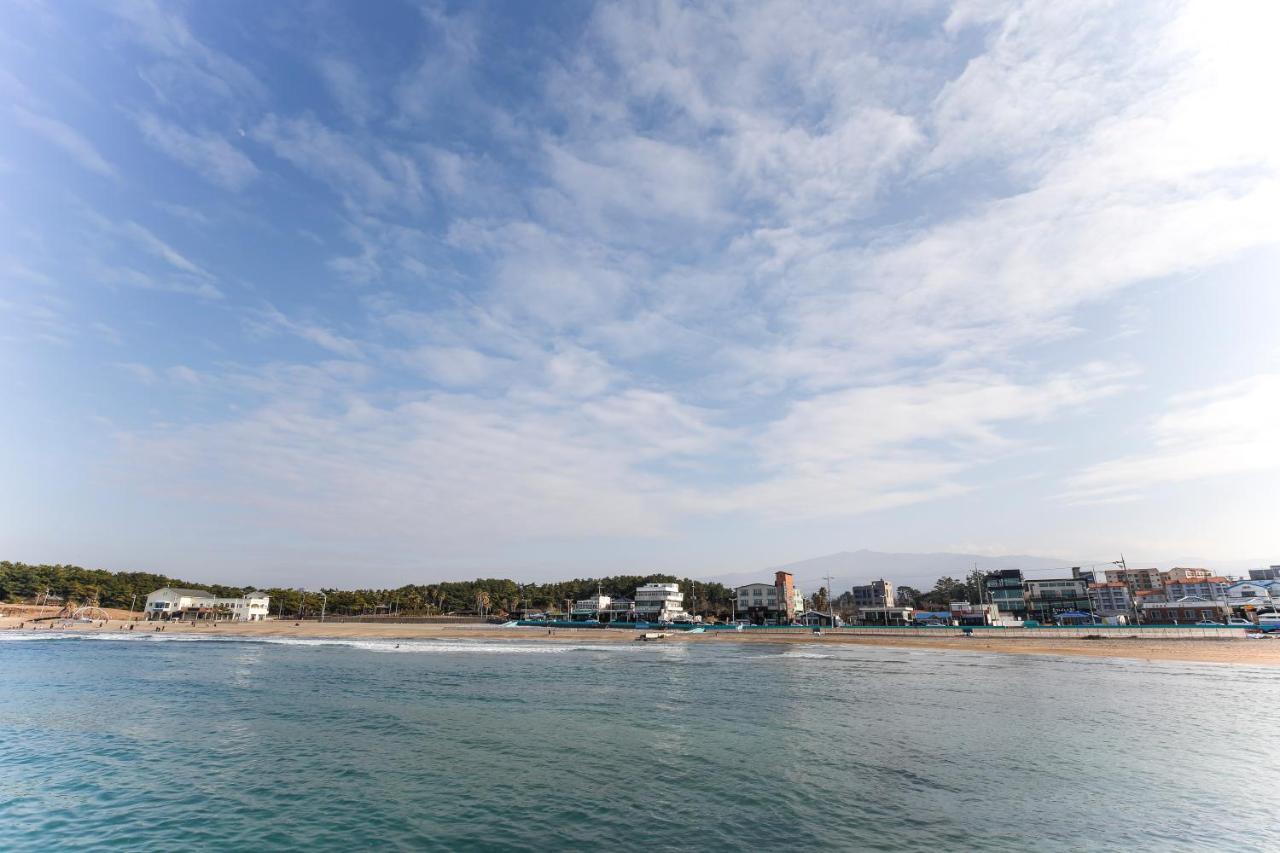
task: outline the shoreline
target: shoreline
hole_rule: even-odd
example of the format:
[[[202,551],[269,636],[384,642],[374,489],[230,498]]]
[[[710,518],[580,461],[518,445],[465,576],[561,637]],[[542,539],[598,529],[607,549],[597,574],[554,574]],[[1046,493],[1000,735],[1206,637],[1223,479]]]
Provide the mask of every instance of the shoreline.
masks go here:
[[[1024,655],[1048,655],[1172,662],[1220,663],[1238,665],[1280,666],[1280,643],[1273,640],[1152,638],[1087,640],[1070,638],[1012,637],[898,637],[871,635],[752,634],[739,632],[718,632],[699,634],[672,632],[661,642],[815,645],[862,645],[922,650],[983,652]],[[635,632],[564,628],[504,627],[489,625],[449,625],[291,622],[286,620],[250,623],[221,622],[215,627],[208,624],[135,622],[133,633],[153,633],[156,624],[164,624],[166,633],[255,637],[293,637],[319,639],[439,639],[512,640],[563,643],[567,642],[616,643],[636,642]],[[85,624],[53,629],[60,632],[109,634],[120,633],[127,622],[112,619],[104,626]],[[24,620],[18,617],[0,617],[0,631],[16,629]],[[33,629],[28,621],[28,632],[51,630],[42,626]]]

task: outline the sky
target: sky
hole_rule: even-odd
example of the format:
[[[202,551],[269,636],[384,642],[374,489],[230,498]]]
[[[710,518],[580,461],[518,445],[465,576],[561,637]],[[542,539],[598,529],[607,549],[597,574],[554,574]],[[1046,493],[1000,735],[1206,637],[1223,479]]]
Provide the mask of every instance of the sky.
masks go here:
[[[1280,563],[1280,116],[1275,109],[1277,7],[1247,2],[746,2],[742,3],[56,2],[0,0],[0,557],[235,582],[364,585],[485,576],[548,579],[626,572],[702,576],[754,570],[841,550],[1052,555],[1074,563],[1195,558]]]

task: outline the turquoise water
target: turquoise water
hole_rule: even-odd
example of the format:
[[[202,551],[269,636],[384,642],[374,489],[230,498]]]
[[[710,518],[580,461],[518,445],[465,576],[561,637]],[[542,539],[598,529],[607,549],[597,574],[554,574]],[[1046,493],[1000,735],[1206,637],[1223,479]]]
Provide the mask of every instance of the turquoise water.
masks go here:
[[[879,649],[699,644],[548,645],[518,641],[355,641],[193,639],[185,637],[67,638],[4,631],[0,646],[0,849],[394,850],[577,849],[883,849],[887,850],[1280,849],[1280,828],[1273,819],[1280,683],[1275,669]]]

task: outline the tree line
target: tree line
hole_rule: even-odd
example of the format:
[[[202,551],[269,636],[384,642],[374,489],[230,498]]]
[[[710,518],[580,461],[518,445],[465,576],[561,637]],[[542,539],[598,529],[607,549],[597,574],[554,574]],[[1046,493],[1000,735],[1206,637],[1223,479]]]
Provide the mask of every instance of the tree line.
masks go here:
[[[529,610],[562,612],[568,602],[589,597],[599,592],[612,597],[633,597],[637,587],[647,583],[678,583],[685,596],[685,608],[702,615],[724,616],[730,613],[733,590],[718,583],[709,583],[667,574],[625,575],[536,584],[495,578],[425,584],[410,584],[395,588],[338,589],[326,587],[306,592],[278,587],[234,586],[187,581],[149,572],[116,572],[65,565],[37,565],[0,561],[0,602],[32,601],[47,594],[72,606],[94,604],[103,607],[126,609],[134,604],[139,611],[148,593],[165,586],[204,590],[218,597],[237,597],[251,590],[262,590],[270,596],[272,614],[313,616],[322,604],[321,590],[327,612],[334,615],[357,615],[393,613],[404,615],[433,615],[464,614],[509,615]]]
[[[678,583],[685,596],[685,608],[700,615],[726,617],[731,613],[733,590],[719,583],[710,583],[664,574],[585,578],[553,583],[523,584],[513,580],[493,578],[428,584],[409,584],[397,588],[323,589],[328,614],[355,615],[394,613],[405,615],[475,614],[506,615],[531,610],[561,612],[568,602],[589,597],[599,591],[612,597],[633,597],[637,587],[649,582]],[[0,602],[30,601],[46,594],[71,606],[97,603],[101,607],[128,609],[133,603],[139,611],[148,593],[165,586],[205,590],[219,597],[236,597],[258,588],[270,594],[272,614],[314,616],[322,601],[316,590],[306,592],[280,587],[234,586],[187,581],[149,572],[118,572],[67,565],[33,565],[0,560]],[[897,603],[921,610],[946,610],[951,601],[979,602],[983,600],[986,573],[975,569],[962,580],[949,576],[940,577],[929,592],[906,586],[897,587]],[[839,614],[851,614],[854,609],[852,593],[845,591],[830,603]],[[826,588],[821,588],[805,602],[810,608],[824,612],[828,607]]]

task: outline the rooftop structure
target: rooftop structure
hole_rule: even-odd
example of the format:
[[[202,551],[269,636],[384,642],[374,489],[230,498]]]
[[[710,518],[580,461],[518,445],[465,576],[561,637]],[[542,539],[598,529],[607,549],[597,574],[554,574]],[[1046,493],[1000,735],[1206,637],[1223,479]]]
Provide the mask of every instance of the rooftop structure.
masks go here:
[[[1172,580],[1193,580],[1209,578],[1215,576],[1211,570],[1203,568],[1196,568],[1176,567],[1162,573],[1166,582]]]

